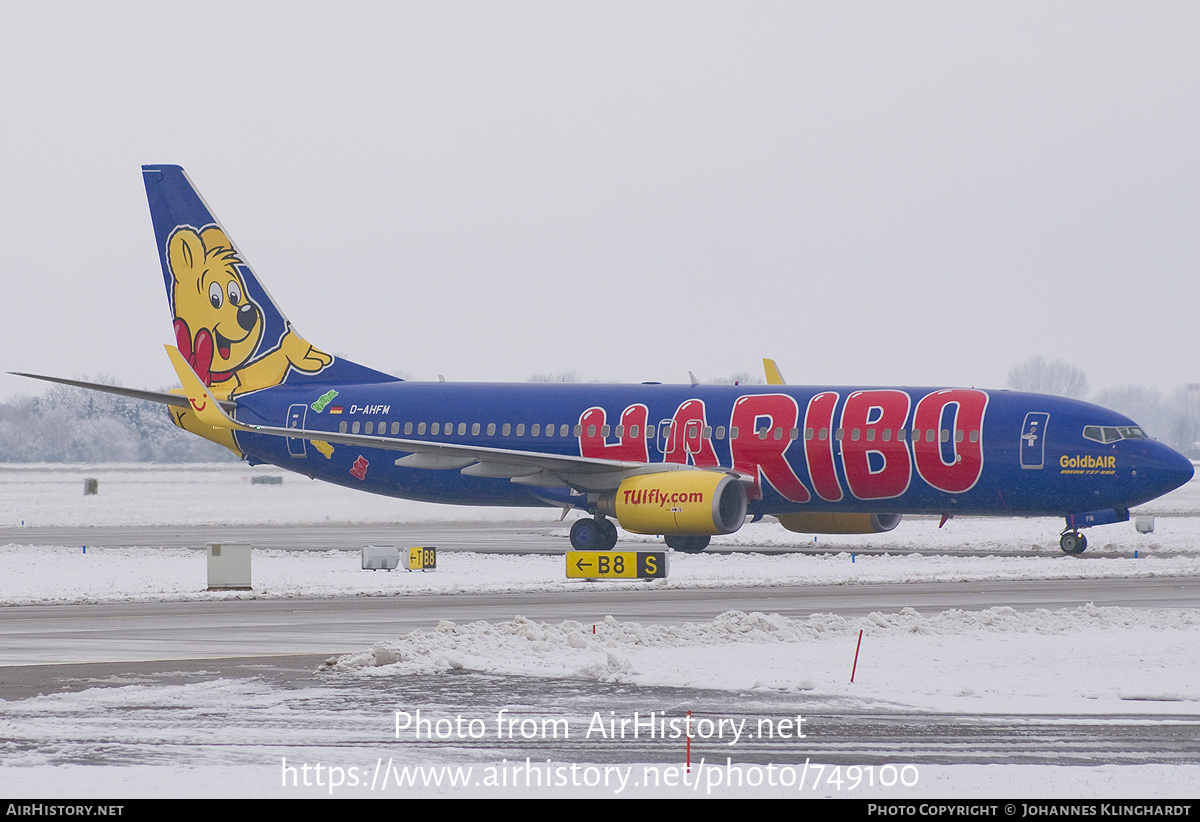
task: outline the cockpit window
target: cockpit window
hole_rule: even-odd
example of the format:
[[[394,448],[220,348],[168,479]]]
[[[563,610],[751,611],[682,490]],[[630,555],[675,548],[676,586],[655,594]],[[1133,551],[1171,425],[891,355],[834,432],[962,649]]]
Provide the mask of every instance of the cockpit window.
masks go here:
[[[1146,439],[1145,433],[1138,426],[1110,426],[1088,425],[1083,428],[1083,437],[1103,444],[1107,444],[1126,439]]]

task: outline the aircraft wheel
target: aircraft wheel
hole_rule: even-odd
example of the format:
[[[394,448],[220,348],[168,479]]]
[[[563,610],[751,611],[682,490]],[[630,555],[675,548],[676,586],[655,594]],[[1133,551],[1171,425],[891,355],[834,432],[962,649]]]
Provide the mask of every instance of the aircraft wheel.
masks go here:
[[[701,553],[708,547],[710,540],[710,536],[687,536],[669,535],[664,537],[667,546],[676,551],[687,553]]]
[[[1086,537],[1082,534],[1078,532],[1066,532],[1060,538],[1060,546],[1062,551],[1069,555],[1076,555],[1080,554],[1086,549],[1087,543]]]
[[[599,528],[599,538],[598,550],[612,550],[616,546],[618,539],[618,534],[616,526],[610,519],[601,519],[596,521]]]
[[[600,530],[597,526],[597,520],[588,517],[575,520],[570,530],[570,541],[573,548],[577,550],[597,550],[600,536]]]

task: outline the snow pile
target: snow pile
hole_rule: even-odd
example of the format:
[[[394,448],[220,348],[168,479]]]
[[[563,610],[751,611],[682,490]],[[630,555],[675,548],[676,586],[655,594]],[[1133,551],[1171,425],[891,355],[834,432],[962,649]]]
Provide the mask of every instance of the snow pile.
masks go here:
[[[578,622],[566,621],[556,625],[535,622],[519,617],[506,623],[475,622],[463,627],[444,620],[431,632],[415,631],[398,642],[378,642],[370,649],[329,659],[322,670],[339,672],[356,671],[389,674],[435,673],[455,669],[601,681],[620,681],[637,675],[619,649],[626,643],[605,639]],[[603,626],[618,626],[610,616]]]
[[[497,674],[690,687],[811,691],[820,694],[879,698],[937,710],[953,710],[955,701],[967,699],[958,709],[975,712],[1021,710],[1030,713],[1120,711],[1161,712],[1180,711],[1179,701],[1200,702],[1200,688],[1184,660],[1200,659],[1200,613],[1184,610],[1152,611],[1086,606],[1069,610],[1020,612],[1006,606],[977,612],[950,610],[926,617],[911,608],[855,618],[820,613],[803,619],[730,610],[705,624],[661,625],[620,622],[610,617],[592,626],[569,620],[557,624],[537,623],[520,617],[508,622],[459,625],[450,622],[326,661],[321,671],[332,674],[383,677],[465,670]],[[849,682],[856,651],[860,650],[854,685]]]

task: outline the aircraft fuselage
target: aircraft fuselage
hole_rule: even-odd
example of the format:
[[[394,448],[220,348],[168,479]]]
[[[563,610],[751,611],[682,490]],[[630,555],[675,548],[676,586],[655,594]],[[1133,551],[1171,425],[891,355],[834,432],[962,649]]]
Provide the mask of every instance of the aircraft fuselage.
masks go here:
[[[973,389],[752,386],[425,383],[399,382],[341,386],[276,387],[240,398],[235,418],[242,423],[536,452],[734,471],[747,478],[750,514],[832,511],[881,513],[1063,516],[1102,509],[1126,511],[1177,486],[1191,476],[1192,465],[1172,450],[1145,436],[1102,442],[1085,436],[1085,428],[1138,431],[1130,419],[1093,404],[1043,395]],[[581,495],[555,483],[540,487],[524,476],[472,476],[468,465],[404,466],[404,452],[237,433],[238,443],[251,460],[269,463],[327,481],[386,495],[457,504],[502,505],[578,504]]]

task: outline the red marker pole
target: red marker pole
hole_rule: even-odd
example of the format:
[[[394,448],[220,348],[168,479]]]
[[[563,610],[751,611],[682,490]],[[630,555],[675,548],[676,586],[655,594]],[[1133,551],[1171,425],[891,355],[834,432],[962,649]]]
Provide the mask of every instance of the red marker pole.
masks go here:
[[[687,726],[688,730],[686,737],[687,741],[686,746],[686,769],[687,773],[690,773],[690,766],[691,744],[692,739],[691,732],[691,725],[690,721],[691,717],[691,711],[689,710],[687,714],[688,718]]]
[[[853,683],[856,670],[863,632],[862,628],[860,630],[854,660],[850,682]]]

